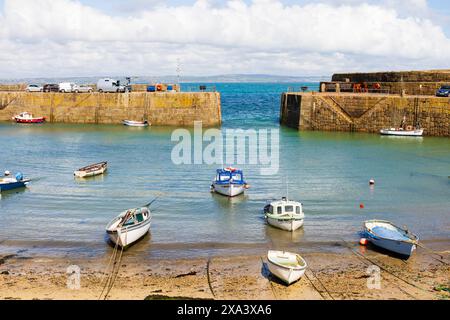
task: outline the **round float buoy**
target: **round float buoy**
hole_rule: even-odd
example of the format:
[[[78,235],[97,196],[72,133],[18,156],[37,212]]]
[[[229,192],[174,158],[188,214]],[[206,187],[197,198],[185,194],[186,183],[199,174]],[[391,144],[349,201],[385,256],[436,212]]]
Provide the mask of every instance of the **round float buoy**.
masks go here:
[[[366,246],[368,244],[368,240],[365,238],[361,238],[359,242],[361,244],[359,245]]]
[[[375,184],[375,180],[374,179],[370,179],[369,182],[370,185],[374,185]]]
[[[360,209],[364,209],[364,204],[362,202],[360,205]]]

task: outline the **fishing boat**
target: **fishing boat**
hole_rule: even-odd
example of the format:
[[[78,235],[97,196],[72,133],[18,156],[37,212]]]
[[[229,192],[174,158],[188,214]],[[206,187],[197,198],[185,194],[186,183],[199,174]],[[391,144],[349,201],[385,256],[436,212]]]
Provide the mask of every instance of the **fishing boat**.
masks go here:
[[[139,240],[141,238],[149,231],[151,223],[151,213],[147,206],[140,208],[130,209],[123,212],[111,221],[106,227],[106,231],[111,241],[115,244],[123,248],[128,246]]]
[[[16,123],[27,123],[31,124],[38,123],[42,123],[45,121],[45,117],[33,117],[33,115],[27,112],[23,112],[18,115],[14,116],[12,119],[16,121]]]
[[[409,128],[405,130],[401,128],[391,128],[387,129],[381,129],[380,132],[381,135],[400,136],[418,137],[422,137],[424,129],[415,129],[407,130],[411,128]]]
[[[364,222],[364,233],[366,238],[373,244],[377,246],[401,255],[409,257],[413,252],[415,250],[418,243],[418,237],[407,230],[408,229],[401,228],[388,221],[382,220],[370,220]]]
[[[216,175],[211,186],[212,191],[225,196],[232,197],[242,194],[247,189],[250,187],[244,180],[243,171],[231,167],[223,169],[219,169],[216,171]]]
[[[275,201],[265,206],[264,211],[267,222],[270,225],[277,228],[288,231],[294,231],[298,229],[303,226],[304,220],[304,215],[302,205],[300,202],[292,201],[288,200],[285,196],[281,200]]]
[[[268,267],[270,272],[288,285],[289,285],[299,280],[304,274],[306,270],[307,266],[306,262],[300,255],[293,253],[281,251],[270,250],[268,253]]]
[[[124,120],[122,121],[123,125],[127,126],[138,127],[144,127],[149,126],[149,122],[147,120],[143,121],[136,121],[128,120]]]
[[[106,162],[102,162],[94,164],[81,168],[74,172],[75,177],[83,178],[95,176],[102,174],[107,170],[107,162],[105,161]]]
[[[12,190],[14,189],[26,187],[26,185],[32,180],[28,179],[24,179],[23,174],[19,172],[14,176],[16,177],[9,177],[9,173],[6,177],[0,178],[0,192]]]

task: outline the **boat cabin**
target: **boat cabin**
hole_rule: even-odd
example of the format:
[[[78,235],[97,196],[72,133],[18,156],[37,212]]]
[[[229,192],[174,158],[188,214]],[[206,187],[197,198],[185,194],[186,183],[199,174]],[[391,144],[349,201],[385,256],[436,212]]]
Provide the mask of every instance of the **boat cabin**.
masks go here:
[[[292,214],[301,214],[303,213],[302,208],[302,204],[298,202],[294,201],[290,201],[285,198],[284,198],[280,201],[276,201],[269,204],[265,209],[266,213],[273,215]]]
[[[245,183],[242,170],[240,170],[232,168],[227,168],[225,169],[218,169],[216,174],[215,181],[218,183],[227,183],[231,182],[239,184],[245,184]]]

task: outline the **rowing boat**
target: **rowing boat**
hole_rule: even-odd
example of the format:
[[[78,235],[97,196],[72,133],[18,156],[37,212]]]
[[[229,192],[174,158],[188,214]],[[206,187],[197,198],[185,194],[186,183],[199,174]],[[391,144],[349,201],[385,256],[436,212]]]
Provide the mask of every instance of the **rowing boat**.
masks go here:
[[[105,161],[106,162],[102,162],[94,164],[81,168],[74,172],[75,177],[83,178],[90,177],[102,174],[107,170],[107,162]]]
[[[146,207],[130,209],[121,213],[108,224],[106,228],[106,231],[111,241],[115,244],[123,248],[128,246],[139,240],[141,238],[149,231],[151,223],[151,211]]]
[[[405,228],[401,228],[388,221],[382,220],[370,220],[364,222],[364,233],[366,238],[373,244],[384,249],[388,250],[403,256],[409,257],[413,252],[415,250],[418,243],[418,237],[410,232]]]
[[[144,127],[149,126],[149,124],[147,120],[143,121],[136,121],[128,120],[124,120],[122,121],[123,125],[127,126],[138,127]]]
[[[299,280],[304,274],[306,270],[307,266],[306,262],[300,255],[293,253],[281,251],[270,250],[268,253],[268,265],[270,272],[284,282],[289,285]]]

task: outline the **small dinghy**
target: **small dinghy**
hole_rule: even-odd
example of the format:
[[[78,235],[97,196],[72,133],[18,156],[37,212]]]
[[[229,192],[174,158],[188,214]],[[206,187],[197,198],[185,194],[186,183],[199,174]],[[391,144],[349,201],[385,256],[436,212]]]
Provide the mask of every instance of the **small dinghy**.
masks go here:
[[[12,119],[16,121],[16,123],[26,123],[31,124],[38,123],[42,123],[45,121],[45,117],[33,117],[33,115],[27,112],[23,112],[18,115],[14,116]]]
[[[19,173],[16,174],[14,178],[13,177],[9,177],[9,173],[5,171],[5,177],[1,178],[0,179],[0,192],[7,191],[20,188],[26,187],[26,185],[32,180],[28,179],[24,179],[23,174],[19,172]]]
[[[289,285],[299,280],[304,274],[307,268],[307,264],[305,260],[299,255],[294,253],[279,251],[270,250],[268,253],[268,263],[269,271],[278,278],[284,282]]]
[[[404,130],[401,128],[391,128],[387,129],[383,129],[379,131],[381,135],[400,136],[419,137],[423,136],[423,129],[418,129]]]
[[[266,206],[265,205],[264,211],[266,219],[269,225],[283,230],[290,231],[294,231],[298,229],[303,226],[304,220],[304,215],[301,202],[289,201],[286,197],[283,197],[282,200],[272,202]]]
[[[123,248],[128,246],[139,240],[141,238],[149,231],[151,223],[151,213],[147,206],[142,208],[130,209],[123,212],[109,223],[106,228],[106,231],[111,241],[115,244]]]
[[[81,168],[74,172],[74,175],[77,177],[82,178],[96,176],[104,173],[107,169],[107,162],[105,161],[106,162],[102,162],[94,164]]]
[[[418,237],[407,230],[399,227],[388,221],[380,220],[370,220],[364,222],[364,233],[366,238],[372,243],[377,246],[401,255],[409,257],[413,252],[415,250],[418,243]]]
[[[242,194],[249,186],[244,180],[243,171],[230,167],[223,169],[218,169],[215,177],[213,182],[211,186],[211,190],[225,196],[232,197]]]
[[[136,121],[128,120],[124,120],[122,121],[123,125],[127,126],[138,127],[145,127],[149,126],[149,122],[147,120],[143,121]]]

